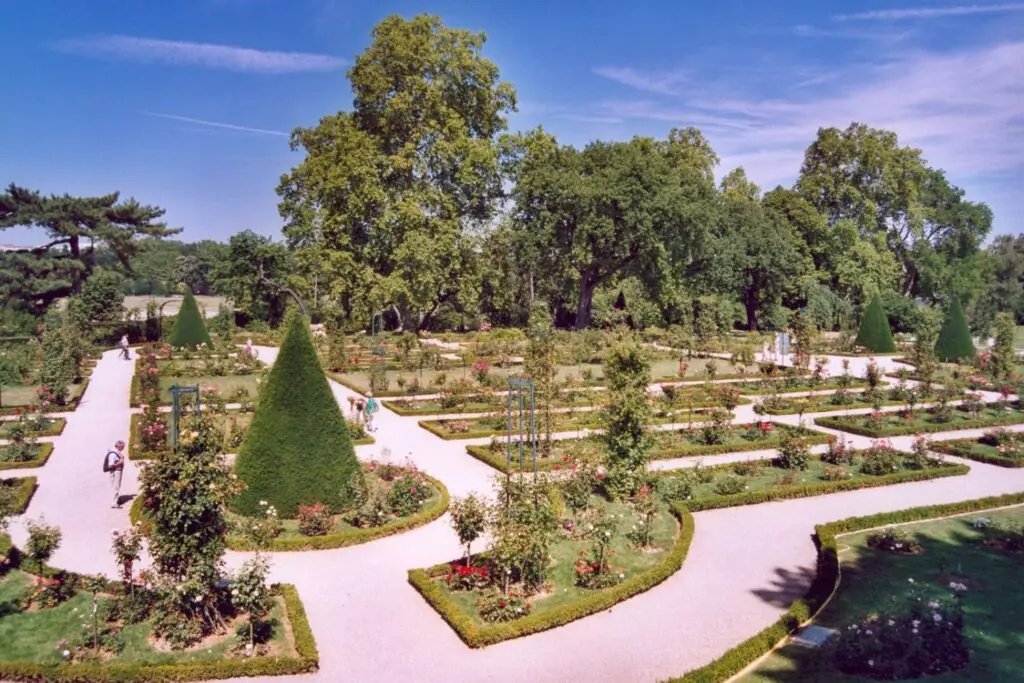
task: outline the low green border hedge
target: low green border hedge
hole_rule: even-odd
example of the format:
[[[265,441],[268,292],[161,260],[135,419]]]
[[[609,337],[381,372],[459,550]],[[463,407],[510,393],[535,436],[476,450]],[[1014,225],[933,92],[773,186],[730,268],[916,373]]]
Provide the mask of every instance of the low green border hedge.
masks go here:
[[[788,394],[803,393],[812,391],[811,387],[784,387],[785,379],[768,379],[767,383],[779,385],[772,387],[762,387],[759,381],[756,387],[745,388],[741,382],[736,386],[742,395],[755,395]],[[839,389],[834,377],[827,380],[823,380],[821,386],[812,389],[816,392],[833,392]],[[855,390],[868,387],[868,381],[850,376],[851,383],[848,389]],[[806,381],[806,376],[798,378]]]
[[[692,457],[747,452],[776,449],[779,443],[767,444],[755,441],[739,445],[721,444],[717,445],[684,447],[672,449],[651,450],[650,460],[664,460],[682,457]],[[517,468],[508,468],[506,464],[506,455],[504,449],[498,453],[492,453],[486,445],[467,445],[466,450],[470,456],[504,473],[519,472]],[[803,428],[806,434],[798,434],[807,445],[815,445],[827,443],[830,437],[826,434]],[[550,471],[554,466],[564,464],[559,460],[543,461],[538,457],[538,471]],[[796,430],[801,428],[774,422],[775,429]],[[532,469],[528,465],[527,470]]]
[[[288,675],[315,672],[319,667],[319,653],[302,603],[295,586],[288,584],[275,584],[272,588],[273,592],[282,596],[292,629],[297,657],[271,657],[241,658],[199,662],[183,662],[170,664],[106,663],[98,664],[40,664],[32,662],[0,662],[0,678],[9,681],[50,681],[64,683],[107,682],[112,683],[130,683],[136,681],[161,681],[174,682],[245,677]]]
[[[1024,424],[1024,413],[1018,411],[1016,415],[1011,414],[1002,419],[982,418],[964,420],[957,423],[933,423],[922,425],[913,423],[904,427],[892,427],[872,429],[864,426],[846,424],[851,419],[863,419],[864,416],[846,417],[825,417],[815,418],[816,425],[870,438],[883,438],[908,435],[957,431],[961,430]]]
[[[0,470],[27,469],[41,467],[46,464],[54,449],[54,443],[45,442],[38,444],[40,454],[32,460],[19,462],[0,462]]]
[[[60,418],[48,417],[47,419],[55,423],[47,429],[27,432],[30,436],[39,437],[43,437],[58,436],[62,433],[66,426],[66,418]],[[0,433],[0,439],[8,438],[1,432]],[[2,424],[13,424],[13,422],[5,422]]]
[[[38,486],[37,478],[33,476],[28,477],[10,478],[2,480],[2,484],[16,486],[18,489],[14,500],[13,511],[13,515],[21,514],[25,512]]]
[[[449,492],[442,482],[428,475],[423,475],[438,492],[438,500],[432,505],[416,514],[382,527],[361,529],[330,535],[283,539],[275,539],[274,544],[269,550],[275,552],[333,549],[355,545],[400,533],[436,520],[446,511],[450,501]],[[142,496],[137,496],[130,507],[129,518],[132,524],[140,522],[145,523],[142,506]],[[233,550],[252,550],[249,545],[229,536],[228,547]]]
[[[738,674],[770,651],[818,613],[832,595],[838,590],[840,578],[837,536],[862,530],[979,511],[1024,503],[1024,493],[996,496],[950,504],[918,507],[900,511],[846,519],[816,526],[814,540],[817,550],[817,568],[816,575],[806,595],[795,601],[777,621],[707,665],[670,679],[665,683],[721,683]]]
[[[41,411],[45,414],[50,413],[58,413],[73,412],[78,406],[85,394],[91,380],[87,377],[80,383],[74,386],[81,386],[81,391],[63,406],[53,404],[47,410]],[[14,415],[26,409],[28,405],[22,404],[20,405],[8,406],[0,407],[0,415]]]
[[[679,534],[675,543],[662,562],[639,574],[632,576],[615,586],[584,597],[577,601],[541,614],[535,614],[510,622],[479,626],[436,583],[435,579],[449,570],[448,562],[425,569],[413,569],[408,571],[408,581],[454,630],[469,647],[478,648],[554,628],[607,609],[624,600],[646,591],[667,579],[682,566],[694,535],[694,519],[686,508],[670,504],[670,509],[680,524]]]
[[[965,448],[960,445],[977,444],[977,439],[966,439],[932,443],[930,447],[934,451],[992,465],[1010,468],[1019,468],[1024,467],[1024,460],[1011,458],[995,454],[978,453]]]
[[[472,408],[463,406],[447,410],[440,408],[436,409],[410,408],[398,404],[401,399],[381,401],[382,405],[396,414],[400,416],[426,416],[456,414],[470,414],[477,415],[504,411],[506,407],[505,404],[489,406],[480,406]]]
[[[805,414],[812,414],[826,412],[838,412],[846,410],[854,410],[872,408],[874,404],[869,401],[856,401],[850,404],[843,405],[831,404],[826,401],[815,405],[807,405],[802,412]],[[773,410],[766,406],[765,410],[768,415],[789,415],[800,414],[800,410],[795,408],[780,410]],[[905,402],[886,399],[881,402],[882,407],[905,405]],[[795,397],[781,399],[786,401],[801,400]],[[918,407],[926,407],[926,404],[919,404]]]

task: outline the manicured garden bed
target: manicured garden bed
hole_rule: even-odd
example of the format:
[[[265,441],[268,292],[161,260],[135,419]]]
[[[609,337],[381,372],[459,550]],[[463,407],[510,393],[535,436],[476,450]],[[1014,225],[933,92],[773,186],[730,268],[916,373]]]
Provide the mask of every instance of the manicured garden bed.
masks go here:
[[[995,430],[975,439],[967,439],[936,442],[931,446],[934,451],[1003,467],[1016,468],[1024,467],[1024,433],[1001,430]]]
[[[764,423],[772,427],[763,431],[757,423],[750,425],[726,428],[719,443],[702,443],[703,428],[650,431],[656,443],[649,454],[651,460],[660,460],[691,456],[700,456],[773,449],[778,447],[783,435],[794,436],[801,442],[809,445],[827,443],[829,436],[809,429],[777,423]],[[601,437],[592,436],[581,439],[566,439],[552,441],[552,454],[546,458],[538,457],[537,467],[539,471],[558,471],[569,467],[571,462],[578,459],[592,459],[604,452],[605,446]],[[518,446],[513,442],[512,465],[511,469],[507,466],[506,443],[495,438],[489,446],[467,446],[467,452],[475,458],[503,472],[518,471]],[[532,472],[533,464],[529,449],[525,448],[525,469]]]
[[[443,405],[439,399],[398,399],[381,401],[382,405],[401,416],[427,416],[451,414],[477,414],[503,412],[507,407],[507,398],[503,395],[498,395],[490,402],[485,401],[479,396],[471,396],[463,403],[456,405]],[[585,392],[579,392],[575,400],[570,401],[563,397],[552,402],[552,407],[556,409],[594,407],[600,405],[604,397],[598,390],[589,390]]]
[[[732,383],[742,394],[749,395],[779,394],[813,391],[825,391],[838,389],[842,387],[844,382],[840,377],[834,377],[814,382],[808,377],[791,378],[783,378],[764,379],[756,382],[749,381]],[[859,378],[849,377],[845,380],[846,388],[861,388],[869,386],[867,381]]]
[[[420,427],[445,440],[457,440],[506,435],[508,430],[507,416],[500,413],[492,418],[445,420],[419,420]],[[584,411],[571,414],[567,413],[555,413],[552,422],[552,433],[589,429],[599,429],[603,427],[601,414],[597,411]],[[657,416],[651,419],[653,424],[663,424],[699,421],[705,418],[708,413],[705,409],[693,411],[678,411],[670,415]],[[538,433],[544,430],[543,416],[539,414],[536,417],[536,429]],[[523,431],[529,432],[528,423]],[[514,421],[514,431],[518,429]]]
[[[998,404],[986,404],[974,413],[961,406],[950,409],[949,420],[939,420],[934,412],[935,408],[915,411],[911,416],[904,411],[853,416],[836,416],[815,418],[816,425],[873,438],[881,438],[911,434],[944,432],[968,429],[1024,424],[1024,413],[1016,403],[1010,411]]]
[[[66,425],[66,418],[44,418],[38,428],[28,428],[27,435],[36,437],[53,436],[61,435]],[[18,422],[12,419],[11,421],[0,421],[0,439],[8,439],[13,426]]]
[[[767,414],[776,415],[808,414],[812,413],[829,412],[869,408],[873,408],[876,402],[866,399],[863,392],[847,394],[850,402],[842,403],[837,402],[836,394],[826,396],[781,398],[771,400],[767,399],[762,404]],[[880,401],[880,406],[888,406],[905,405],[906,402],[887,398]]]
[[[491,557],[485,553],[473,557],[472,566],[489,578],[465,590],[459,590],[448,578],[465,566],[464,559],[409,571],[409,582],[470,647],[476,648],[554,628],[609,608],[664,581],[682,566],[694,532],[692,515],[684,509],[659,502],[652,525],[652,545],[648,548],[636,547],[629,539],[630,528],[636,520],[632,509],[628,504],[609,502],[595,495],[591,507],[603,506],[610,523],[608,549],[614,551],[606,569],[612,583],[604,588],[582,587],[577,579],[579,562],[592,546],[595,530],[587,531],[587,512],[578,520],[563,519],[560,534],[550,549],[551,558],[545,591],[527,596],[511,591],[507,603],[492,584],[497,580]],[[501,620],[486,620],[480,610],[477,600],[503,613]]]
[[[770,652],[788,636],[810,620],[829,600],[840,587],[839,554],[838,535],[899,524],[987,510],[1024,503],[1024,494],[1013,494],[942,505],[921,507],[890,513],[847,519],[815,527],[815,541],[818,549],[817,572],[806,595],[793,603],[777,621],[707,665],[670,680],[670,683],[724,683]],[[761,681],[824,681],[841,680],[834,670],[825,677],[802,676],[790,671],[775,671],[766,677],[751,679],[759,669],[742,680]],[[921,577],[933,577],[943,570],[933,562],[929,562]],[[934,554],[923,553],[919,555],[893,555],[891,559],[934,558]],[[891,600],[891,593],[878,590],[875,594]],[[904,591],[909,583],[906,579],[915,577],[905,577],[899,585]],[[972,680],[992,680],[984,676]],[[1008,663],[1015,666],[1016,662],[1012,657]],[[1001,641],[994,641],[1001,648]]]
[[[1014,655],[1022,645],[1019,616],[1024,612],[1024,597],[1018,589],[1020,557],[985,545],[985,530],[976,528],[975,523],[1020,526],[1024,523],[1024,508],[1019,506],[899,527],[921,551],[909,554],[880,551],[867,545],[871,533],[861,532],[842,536],[842,575],[837,594],[815,618],[816,625],[848,632],[869,613],[889,614],[895,617],[912,614],[911,600],[921,599],[927,605],[940,605],[924,617],[929,618],[938,613],[942,626],[955,630],[957,610],[946,607],[961,601],[965,611],[961,641],[970,649],[967,662],[952,647],[933,648],[927,653],[939,661],[935,666],[947,666],[953,669],[937,676],[935,680],[993,681],[1014,680],[1020,677],[1019,657]],[[755,683],[774,681],[835,681],[839,683],[863,681],[863,677],[837,667],[843,666],[845,647],[835,642],[818,650],[787,643],[741,680]],[[889,646],[894,651],[902,645],[910,649],[928,642],[917,633],[901,632],[897,624],[878,636],[892,639]],[[869,669],[886,667],[885,656],[869,650],[864,656],[873,658],[859,666]]]
[[[148,588],[137,586],[133,598],[126,597],[122,583],[99,580],[95,603],[89,587],[92,578],[35,565],[21,559],[21,553],[11,548],[9,539],[0,536],[0,553],[12,559],[14,567],[0,576],[0,600],[5,608],[0,615],[0,678],[10,681],[179,681],[307,673],[317,669],[319,660],[315,641],[296,589],[288,584],[271,587],[271,607],[265,619],[272,631],[251,657],[243,653],[243,642],[234,631],[245,622],[237,616],[226,623],[222,631],[185,650],[172,650],[152,636],[153,616],[133,623],[118,606],[141,603]],[[96,609],[100,648],[94,649],[92,613]]]
[[[19,469],[26,469],[40,467],[44,466],[53,452],[54,444],[47,442],[32,445],[29,448],[32,455],[31,459],[9,460],[5,458],[6,446],[0,446],[0,470]]]
[[[37,477],[20,477],[14,478],[0,479],[0,486],[13,490],[13,496],[8,511],[10,515],[18,515],[24,513],[28,506],[37,488]]]
[[[0,415],[15,415],[23,412],[29,407],[39,405],[39,398],[34,385],[29,387],[4,387],[3,392],[3,405],[0,409]],[[43,408],[42,412],[51,413],[71,412],[76,409],[89,384],[89,378],[83,378],[80,382],[72,383],[69,387],[68,399],[65,405],[52,404]]]

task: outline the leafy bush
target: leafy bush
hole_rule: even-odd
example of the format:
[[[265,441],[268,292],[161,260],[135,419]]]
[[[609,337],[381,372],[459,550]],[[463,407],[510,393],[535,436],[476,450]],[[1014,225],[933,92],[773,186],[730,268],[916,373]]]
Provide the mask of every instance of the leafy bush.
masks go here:
[[[971,334],[959,300],[954,298],[947,312],[946,317],[935,347],[935,353],[939,360],[945,362],[955,362],[968,361],[974,358],[976,352]]]
[[[861,472],[869,475],[880,476],[899,471],[902,466],[902,455],[894,449],[889,442],[877,442],[864,451],[861,463]]]
[[[260,514],[259,501],[266,500],[275,507],[283,518],[294,518],[300,504],[323,503],[333,510],[351,507],[352,497],[350,482],[361,474],[341,411],[324,375],[309,335],[308,326],[300,315],[293,314],[277,359],[267,379],[263,384],[254,416],[235,463],[235,472],[249,487],[232,502],[239,513],[254,516]]]
[[[39,520],[28,520],[25,525],[29,535],[26,545],[26,551],[29,557],[40,567],[49,560],[59,547],[62,539],[62,533],[59,527],[47,524],[41,517]]]
[[[855,343],[875,353],[888,353],[896,350],[888,320],[882,305],[881,298],[876,294],[872,299],[864,314]]]
[[[195,349],[201,345],[212,346],[212,341],[207,330],[203,316],[200,312],[192,292],[186,289],[179,313],[176,317],[175,323],[167,340],[174,348],[182,348]]]
[[[406,516],[411,515],[418,511],[422,505],[429,497],[430,493],[422,478],[415,473],[407,472],[393,482],[388,497],[388,503],[392,511],[399,516]]]
[[[308,536],[322,536],[328,534],[333,526],[333,519],[329,508],[325,505],[321,503],[316,503],[312,505],[300,505],[298,509],[297,519],[299,532],[303,535]]]
[[[530,603],[520,594],[513,592],[506,594],[498,592],[491,592],[477,599],[477,611],[486,622],[506,622],[521,618],[529,614],[531,609]]]
[[[855,460],[855,452],[845,439],[841,437],[831,436],[828,442],[827,451],[821,457],[822,461],[829,464],[846,466],[853,465]]]
[[[809,445],[786,433],[779,443],[777,462],[779,466],[785,469],[796,470],[808,470],[811,455]]]
[[[716,494],[725,496],[741,493],[746,489],[746,479],[737,475],[726,474],[718,479],[714,488]]]

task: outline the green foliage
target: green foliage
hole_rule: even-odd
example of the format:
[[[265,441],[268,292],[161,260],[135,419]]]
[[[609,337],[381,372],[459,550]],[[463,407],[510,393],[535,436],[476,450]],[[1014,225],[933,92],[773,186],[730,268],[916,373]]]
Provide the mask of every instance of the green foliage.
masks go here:
[[[992,376],[997,380],[1010,378],[1014,373],[1014,368],[1017,358],[1015,346],[1015,322],[1012,314],[1004,312],[996,316],[995,344],[991,354],[991,368]]]
[[[641,486],[652,441],[647,431],[651,416],[651,409],[647,400],[647,389],[650,373],[650,366],[636,342],[619,343],[610,349],[605,360],[604,369],[610,400],[604,409],[605,432],[603,437],[607,446],[607,458],[608,470],[604,486],[614,498],[629,497],[636,493]]]
[[[58,549],[62,539],[62,533],[58,526],[46,524],[44,518],[37,520],[30,520],[26,522],[26,529],[29,534],[26,545],[26,550],[29,557],[40,566],[44,565]]]
[[[892,335],[888,320],[883,309],[880,296],[874,295],[863,316],[856,340],[856,344],[865,348],[874,353],[886,353],[895,351],[896,347]]]
[[[466,547],[466,564],[470,564],[471,554],[471,544],[484,532],[488,514],[487,504],[474,494],[470,494],[465,497],[454,499],[451,504],[450,513],[451,525],[457,536],[460,543]]]
[[[182,303],[173,328],[167,341],[172,347],[194,349],[201,344],[213,345],[206,327],[204,318],[200,311],[191,290],[186,290]]]
[[[96,268],[84,283],[80,296],[84,314],[87,322],[101,322],[120,321],[123,315],[123,309],[124,295],[121,289],[121,276],[116,272],[103,268]]]
[[[235,308],[254,321],[265,321],[275,325],[283,318],[289,296],[281,288],[289,279],[291,272],[288,252],[282,244],[274,242],[269,238],[247,230],[230,237],[225,255],[214,264],[210,274],[217,291],[231,300]]]
[[[946,317],[935,347],[936,354],[940,361],[947,362],[959,362],[973,359],[975,355],[975,349],[971,334],[960,301],[954,298],[947,311]]]
[[[320,365],[304,318],[296,313],[287,324],[285,338],[272,369],[260,392],[259,401],[248,433],[238,455],[234,470],[249,488],[233,502],[234,508],[243,514],[254,515],[261,514],[259,501],[266,500],[285,518],[295,518],[299,505],[322,503],[335,510],[347,507],[353,499],[349,484],[360,472],[344,419]]]
[[[78,337],[69,320],[65,318],[58,326],[46,330],[43,335],[42,344],[43,365],[40,372],[39,381],[46,394],[43,400],[62,406],[67,403],[69,387],[78,374],[79,360],[77,356]]]
[[[255,626],[270,611],[272,604],[270,592],[267,582],[270,567],[268,559],[262,553],[257,553],[254,557],[244,563],[236,573],[231,582],[231,603],[237,611],[248,616],[248,639],[250,645],[254,644]]]

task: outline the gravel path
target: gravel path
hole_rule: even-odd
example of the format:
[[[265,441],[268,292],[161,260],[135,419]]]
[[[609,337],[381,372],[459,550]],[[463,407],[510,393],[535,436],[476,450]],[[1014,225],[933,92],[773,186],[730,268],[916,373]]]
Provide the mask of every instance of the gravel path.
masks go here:
[[[406,582],[406,570],[452,559],[461,553],[445,517],[416,530],[360,546],[312,553],[275,553],[272,579],[298,585],[322,656],[318,674],[290,677],[298,681],[441,681],[462,680],[542,683],[570,680],[607,681],[654,681],[700,666],[774,621],[808,586],[814,568],[813,525],[851,516],[1024,490],[1024,473],[971,462],[967,476],[696,514],[696,538],[683,568],[662,584],[607,611],[553,630],[478,650],[468,649]],[[64,541],[52,563],[75,571],[116,573],[109,547],[111,529],[127,526],[127,508],[110,509],[108,482],[100,467],[104,452],[118,437],[127,440],[129,384],[134,364],[119,361],[115,350],[103,355],[79,409],[72,414],[48,464],[43,469],[0,472],[2,477],[37,475],[40,486],[26,516],[44,516],[64,530]],[[465,442],[441,440],[417,426],[418,417],[400,417],[385,409],[378,414],[377,445],[358,448],[359,458],[409,459],[445,483],[454,496],[473,491],[489,494],[494,471],[465,454]],[[130,496],[137,491],[137,467],[128,461],[121,493]],[[708,464],[769,455],[761,453],[703,457]],[[351,391],[333,382],[331,386],[345,413]],[[693,458],[658,463],[657,468],[690,466]],[[16,542],[24,541],[23,525],[17,519],[10,527]],[[979,435],[983,429],[936,436],[941,439]],[[737,421],[749,421],[753,416],[750,406],[739,407]],[[865,359],[851,359],[851,373],[862,375]],[[238,566],[247,555],[230,552],[227,565]],[[260,358],[272,362],[275,349],[260,348]],[[892,439],[897,448],[909,448],[911,437]],[[869,444],[868,438],[847,436],[857,448]],[[840,373],[841,359],[830,359],[831,374]],[[774,419],[796,425],[797,415]],[[883,368],[893,367],[890,359],[878,359]]]

